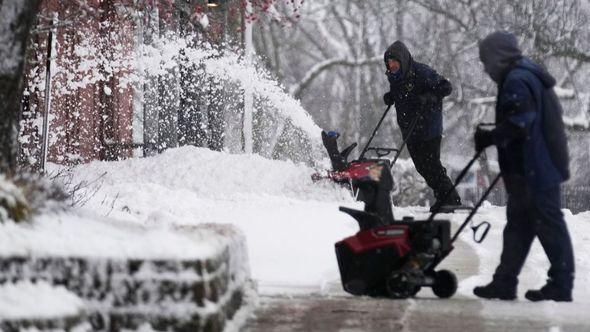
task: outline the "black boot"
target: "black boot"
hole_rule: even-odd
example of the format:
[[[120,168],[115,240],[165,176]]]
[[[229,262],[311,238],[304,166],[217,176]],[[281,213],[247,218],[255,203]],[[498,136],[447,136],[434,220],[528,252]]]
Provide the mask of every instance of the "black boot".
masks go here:
[[[437,212],[444,213],[453,212],[455,208],[460,207],[462,203],[461,204],[461,199],[456,190],[451,190],[449,193],[450,188],[442,191],[435,192],[435,196],[436,200],[435,204],[430,207],[430,212]],[[449,192],[447,197],[443,196]]]
[[[515,281],[507,280],[495,277],[492,282],[485,286],[474,287],[473,293],[477,296],[481,298],[489,299],[512,300],[516,300],[516,288],[517,282]]]
[[[552,300],[558,302],[572,302],[572,290],[568,288],[562,287],[553,282],[550,278],[545,285],[541,289],[535,290],[529,290],[525,293],[525,297],[529,300],[534,302],[548,300]]]

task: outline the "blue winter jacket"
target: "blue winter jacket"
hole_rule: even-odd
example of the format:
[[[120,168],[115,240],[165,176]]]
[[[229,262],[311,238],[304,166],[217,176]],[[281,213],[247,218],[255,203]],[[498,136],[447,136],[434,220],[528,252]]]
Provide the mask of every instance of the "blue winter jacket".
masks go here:
[[[561,114],[562,110],[552,88],[555,84],[555,79],[539,65],[524,57],[512,63],[499,87],[496,108],[496,121],[497,127],[494,131],[494,139],[498,149],[500,167],[504,176],[512,174],[524,175],[529,185],[537,189],[545,189],[553,187],[564,181],[569,177],[567,147]]]

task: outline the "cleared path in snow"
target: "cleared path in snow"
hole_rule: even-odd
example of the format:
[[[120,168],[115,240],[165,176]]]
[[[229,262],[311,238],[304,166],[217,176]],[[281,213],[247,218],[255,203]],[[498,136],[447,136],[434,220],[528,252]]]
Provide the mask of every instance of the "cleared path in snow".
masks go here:
[[[416,298],[404,300],[375,299],[368,297],[354,297],[343,292],[339,280],[331,284],[326,294],[316,294],[293,296],[267,296],[261,298],[261,305],[255,313],[255,317],[249,321],[246,330],[251,332],[266,331],[280,332],[285,331],[424,331],[481,331],[483,327],[479,313],[482,307],[477,301],[463,298],[460,295],[449,300],[440,300],[427,288],[422,289]],[[441,268],[451,268],[461,280],[478,273],[478,258],[464,241],[459,240],[453,253],[441,264]],[[459,315],[454,314],[449,318],[448,307],[461,309]],[[473,302],[465,307],[466,301]]]
[[[553,306],[564,308],[573,304],[539,303],[532,303],[522,299],[518,302],[482,301],[458,293],[450,299],[439,299],[427,288],[420,291],[416,298],[405,300],[375,299],[367,297],[354,297],[343,292],[339,281],[331,284],[326,293],[288,296],[282,295],[264,295],[260,300],[261,305],[255,312],[255,316],[247,322],[246,332],[320,331],[324,332],[353,331],[373,332],[392,331],[416,332],[431,331],[453,332],[462,331],[493,332],[516,331],[547,331],[551,332],[568,331],[590,331],[590,322],[584,322],[579,319],[568,320],[551,314]],[[460,282],[478,274],[480,261],[470,245],[462,240],[458,240],[454,251],[440,266],[455,271]]]

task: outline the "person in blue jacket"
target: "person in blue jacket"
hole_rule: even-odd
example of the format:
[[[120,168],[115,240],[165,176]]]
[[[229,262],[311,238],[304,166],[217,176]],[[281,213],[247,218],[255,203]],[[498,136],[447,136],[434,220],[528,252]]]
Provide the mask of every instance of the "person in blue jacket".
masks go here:
[[[571,301],[574,277],[574,258],[571,240],[560,206],[560,184],[569,178],[567,143],[562,117],[562,109],[553,89],[556,81],[545,69],[527,57],[523,57],[515,36],[511,33],[499,31],[491,34],[479,43],[479,55],[486,72],[498,86],[496,110],[496,127],[492,130],[478,128],[474,136],[476,149],[480,151],[491,145],[496,145],[501,173],[508,193],[507,214],[507,223],[503,232],[503,247],[499,265],[496,269],[490,284],[474,288],[474,295],[490,299],[515,300],[519,274],[535,238],[538,238],[550,262],[547,283],[540,290],[528,290],[524,296],[531,301],[551,300],[558,301]]]
[[[461,199],[448,176],[440,160],[440,151],[442,135],[442,99],[452,93],[452,87],[450,82],[427,65],[414,61],[404,42],[396,41],[384,52],[386,71],[391,90],[385,94],[383,98],[386,105],[395,105],[398,124],[401,130],[402,136],[406,141],[409,153],[419,174],[424,178],[429,187],[433,190],[436,200],[435,204],[431,207],[431,211],[439,210],[440,206],[461,206]],[[413,122],[417,121],[413,129]]]

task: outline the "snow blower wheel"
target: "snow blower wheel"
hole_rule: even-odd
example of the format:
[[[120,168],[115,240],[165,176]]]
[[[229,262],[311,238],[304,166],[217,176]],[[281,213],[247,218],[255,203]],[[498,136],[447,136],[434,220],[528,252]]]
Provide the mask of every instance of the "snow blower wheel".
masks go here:
[[[403,299],[414,296],[420,290],[420,286],[412,284],[409,280],[408,275],[404,272],[400,272],[398,273],[393,273],[386,281],[386,288],[387,294],[390,298],[399,299]]]
[[[448,298],[455,294],[458,284],[455,274],[450,271],[446,270],[441,270],[436,272],[435,277],[435,282],[432,288],[434,294],[440,298]]]

